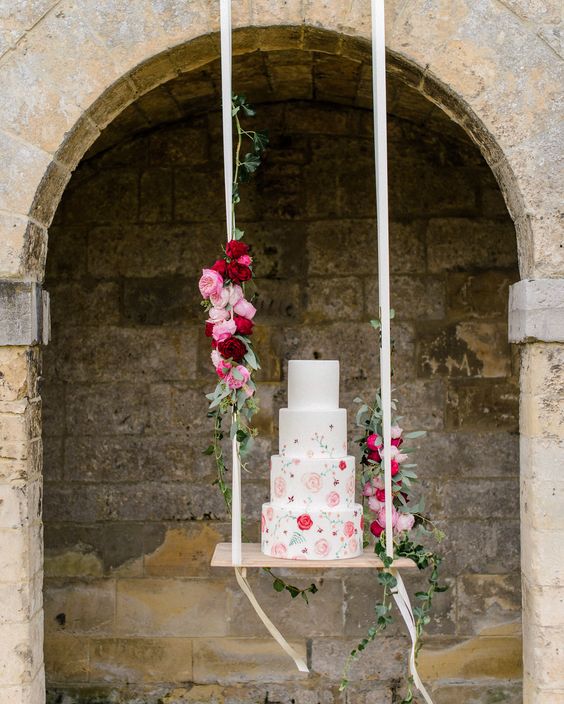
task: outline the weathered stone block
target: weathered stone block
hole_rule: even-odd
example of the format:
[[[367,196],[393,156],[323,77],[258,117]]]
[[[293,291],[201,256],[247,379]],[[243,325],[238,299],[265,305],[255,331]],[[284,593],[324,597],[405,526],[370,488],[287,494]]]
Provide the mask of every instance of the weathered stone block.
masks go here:
[[[116,583],[112,580],[91,580],[86,582],[76,581],[65,582],[50,579],[45,582],[45,601],[44,605],[46,631],[54,633],[85,634],[97,633],[110,634],[114,632],[116,604]]]
[[[305,308],[305,315],[304,320],[305,324],[313,324],[322,322],[351,321],[356,321],[362,318],[364,310],[364,299],[361,281],[357,278],[349,277],[321,279],[310,278],[306,292],[307,302]]]
[[[89,661],[90,641],[83,637],[69,634],[48,632],[45,637],[45,666],[49,681],[60,683],[66,682],[87,681],[89,672]]]
[[[501,633],[500,628],[506,634],[521,635],[521,589],[519,574],[504,574],[500,575],[490,574],[463,574],[458,577],[457,600],[457,634],[466,635],[494,632]]]
[[[40,351],[36,348],[1,346],[0,351],[0,401],[13,401],[20,400],[26,397],[32,398],[37,395],[37,376],[39,372],[40,356]]]
[[[167,530],[162,543],[154,550],[144,556],[144,573],[149,576],[156,577],[197,577],[210,575],[210,563],[216,544],[227,538],[229,532],[223,524],[214,524],[198,522],[191,522],[180,528],[171,528]]]
[[[144,385],[120,384],[108,384],[98,388],[96,395],[93,395],[91,387],[86,385],[77,384],[67,402],[68,413],[67,417],[69,434],[95,435],[101,433],[108,434],[125,435],[142,433],[149,421],[149,413],[146,403],[147,391]]]
[[[8,685],[25,685],[31,683],[37,674],[43,663],[43,615],[40,610],[31,620],[23,623],[14,623],[3,626],[2,631],[2,639],[0,639],[0,677],[3,684]]]
[[[297,671],[288,661],[288,657],[274,641],[254,638],[243,639],[227,638],[218,639],[198,638],[194,643],[194,682],[199,683],[208,683],[231,684],[245,682],[275,682],[305,679],[305,675]],[[302,657],[306,657],[306,647],[303,641],[292,641],[291,645],[298,650]]]
[[[110,639],[92,639],[90,646],[90,681],[105,683],[112,682],[121,684],[125,680],[129,683],[154,682],[189,682],[192,678],[192,641],[184,638],[131,638],[121,639],[114,638]]]
[[[399,677],[406,663],[407,651],[407,639],[392,637],[383,637],[380,641],[365,650],[361,658],[353,662],[349,672],[349,680],[354,681],[367,681],[380,680]],[[350,639],[318,638],[312,643],[311,668],[313,672],[335,682],[340,682],[344,665],[349,652],[357,645],[357,640]],[[386,652],[386,657],[382,658],[382,652]]]
[[[516,431],[518,426],[518,388],[513,382],[487,380],[464,381],[452,381],[449,386],[447,394],[446,417],[446,425],[447,429],[472,430],[490,430],[494,428],[499,430]]]
[[[69,223],[133,223],[137,222],[138,204],[138,174],[128,169],[115,168],[104,172],[103,177],[92,176],[81,188],[73,182],[69,187],[66,197],[65,212],[66,218]]]
[[[447,288],[448,310],[449,315],[461,318],[502,318],[506,317],[509,292],[509,286],[516,280],[518,273],[513,270],[494,270],[483,272],[470,273],[464,272],[452,272],[447,275]]]
[[[227,634],[226,608],[224,586],[221,582],[207,580],[153,579],[119,580],[117,584],[116,627],[117,632],[122,635],[179,636],[187,637],[191,636],[206,637],[222,636]],[[198,678],[195,651],[195,680],[202,681]]]

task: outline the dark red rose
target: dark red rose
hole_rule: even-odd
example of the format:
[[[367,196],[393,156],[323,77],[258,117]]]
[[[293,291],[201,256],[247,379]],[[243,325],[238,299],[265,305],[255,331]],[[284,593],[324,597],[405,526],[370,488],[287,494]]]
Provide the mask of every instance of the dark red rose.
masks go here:
[[[368,452],[368,459],[372,460],[376,462],[380,462],[381,460],[381,456],[379,450],[375,450],[373,451]]]
[[[391,475],[392,477],[396,476],[399,472],[399,465],[397,461],[395,460],[391,460]]]
[[[220,259],[215,262],[210,268],[215,271],[219,273],[224,278],[227,274],[227,263],[224,259]]]
[[[216,340],[214,339],[212,339],[211,342],[211,346],[213,350],[217,349],[218,344]]]
[[[373,521],[370,525],[370,532],[377,538],[379,538],[382,533],[384,529],[377,521]]]
[[[308,514],[301,514],[297,519],[297,523],[300,530],[309,530],[313,526],[313,522],[311,518]]]
[[[376,489],[374,494],[376,498],[379,502],[385,502],[385,490],[383,489]]]
[[[226,255],[231,259],[236,259],[248,253],[249,249],[248,245],[243,242],[239,240],[232,240],[227,243],[226,248]]]
[[[205,335],[208,337],[212,337],[212,333],[214,324],[210,322],[206,322],[205,325]]]
[[[244,343],[240,340],[234,337],[230,337],[227,339],[218,343],[217,349],[225,359],[231,359],[237,363],[242,360],[246,353],[247,349]]]
[[[237,332],[243,335],[251,335],[254,325],[253,321],[248,319],[241,316],[235,315],[234,320],[237,328]]]
[[[399,448],[402,444],[403,442],[403,438],[392,438],[391,443],[391,445],[395,446]]]
[[[232,281],[234,283],[239,284],[246,281],[250,280],[252,277],[252,273],[249,267],[245,265],[239,263],[235,261],[231,261],[227,267],[228,276]]]

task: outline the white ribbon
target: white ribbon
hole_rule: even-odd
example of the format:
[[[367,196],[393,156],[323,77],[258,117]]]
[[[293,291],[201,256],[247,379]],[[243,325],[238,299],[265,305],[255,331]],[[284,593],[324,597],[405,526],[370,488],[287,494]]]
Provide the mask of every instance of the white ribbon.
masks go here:
[[[309,672],[307,664],[297,651],[288,643],[279,631],[270,620],[259,604],[253,593],[246,577],[246,568],[235,567],[235,574],[238,584],[249,600],[255,611],[269,632],[280,646],[294,661],[299,671],[306,673]]]
[[[385,495],[385,522],[386,554],[391,558],[394,553],[392,514],[393,497],[392,492],[391,459],[391,344],[390,322],[389,257],[387,150],[386,79],[385,68],[385,15],[384,0],[371,0],[372,28],[372,61],[374,140],[377,212],[378,256],[378,282],[381,329],[380,363],[383,439],[384,485]],[[412,641],[409,662],[409,668],[414,684],[428,704],[433,703],[422,682],[416,669],[415,652],[417,639],[415,621],[408,594],[402,579],[397,570],[391,570],[398,583],[391,593],[407,627]]]

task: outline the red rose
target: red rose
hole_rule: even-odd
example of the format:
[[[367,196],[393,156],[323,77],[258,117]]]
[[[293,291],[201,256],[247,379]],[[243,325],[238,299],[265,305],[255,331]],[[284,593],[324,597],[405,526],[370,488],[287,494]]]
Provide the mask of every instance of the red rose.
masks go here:
[[[225,277],[227,273],[227,263],[224,259],[220,259],[215,262],[211,268],[211,269],[216,271],[217,272],[223,277]]]
[[[297,519],[297,523],[300,530],[309,530],[313,526],[313,522],[311,518],[308,514],[301,514]]]
[[[234,320],[237,328],[237,332],[243,335],[251,335],[254,325],[253,321],[243,317],[235,315]]]
[[[240,362],[246,354],[247,349],[244,343],[240,340],[234,337],[230,337],[220,343],[219,341],[217,348],[221,354],[226,359],[231,359],[236,362]]]
[[[377,538],[379,538],[382,533],[384,529],[377,521],[373,521],[370,525],[370,532]]]
[[[339,463],[339,469],[341,470],[345,470],[347,466],[346,461],[342,460]]]
[[[228,275],[232,282],[236,284],[250,280],[252,277],[252,273],[249,267],[245,265],[239,263],[235,261],[231,261],[227,266]]]
[[[216,340],[212,339],[211,342],[211,346],[213,350],[217,349],[218,344]]]
[[[368,452],[368,459],[372,460],[376,462],[380,462],[382,458],[378,450],[376,450]]]
[[[227,243],[226,248],[226,255],[231,259],[236,259],[248,253],[249,249],[248,245],[243,242],[239,240],[232,240]]]
[[[399,465],[397,461],[395,460],[391,460],[391,473],[392,477],[397,475],[399,471]]]
[[[366,443],[369,450],[373,450],[373,451],[381,449],[383,446],[381,439],[378,435],[373,433],[369,435],[366,439]]]
[[[395,446],[399,448],[402,444],[403,442],[403,438],[392,438],[391,443],[391,445]]]
[[[205,335],[208,337],[212,337],[212,333],[214,324],[215,323],[207,322],[205,324]]]
[[[379,502],[385,502],[385,490],[383,489],[376,489],[374,494],[376,498]]]

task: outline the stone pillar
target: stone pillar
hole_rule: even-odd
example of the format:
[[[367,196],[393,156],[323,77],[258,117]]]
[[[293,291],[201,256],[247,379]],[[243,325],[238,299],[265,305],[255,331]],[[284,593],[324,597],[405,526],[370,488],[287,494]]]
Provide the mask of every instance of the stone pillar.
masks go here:
[[[521,454],[521,520],[524,657],[524,704],[563,704],[564,698],[564,548],[564,279],[521,280],[511,288],[509,312],[509,340],[521,345],[520,445]]]
[[[43,548],[41,514],[42,492],[41,466],[42,462],[40,404],[37,386],[40,355],[39,343],[43,338],[43,297],[37,284],[0,281],[0,702],[14,704],[44,704],[42,579],[43,561]]]

